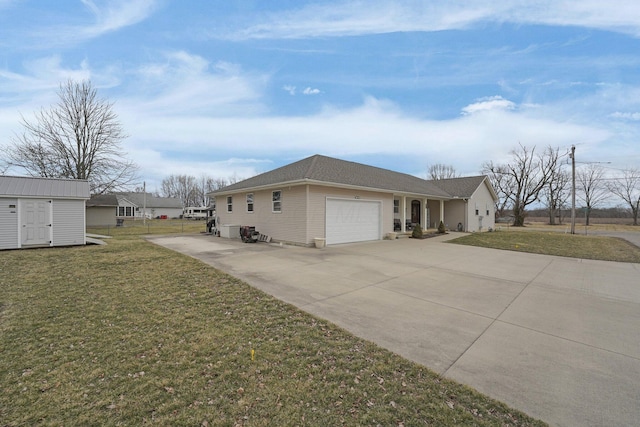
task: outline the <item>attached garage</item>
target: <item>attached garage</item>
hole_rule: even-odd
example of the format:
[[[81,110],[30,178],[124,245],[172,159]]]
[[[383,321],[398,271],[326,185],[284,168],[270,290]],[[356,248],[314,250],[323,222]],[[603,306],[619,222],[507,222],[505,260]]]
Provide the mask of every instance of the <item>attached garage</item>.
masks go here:
[[[337,244],[376,240],[382,239],[382,202],[374,200],[360,200],[348,199],[326,198],[326,244]]]
[[[81,245],[86,244],[85,218],[85,202],[89,197],[89,186],[87,181],[75,180],[0,176],[0,249],[15,249],[33,247]]]

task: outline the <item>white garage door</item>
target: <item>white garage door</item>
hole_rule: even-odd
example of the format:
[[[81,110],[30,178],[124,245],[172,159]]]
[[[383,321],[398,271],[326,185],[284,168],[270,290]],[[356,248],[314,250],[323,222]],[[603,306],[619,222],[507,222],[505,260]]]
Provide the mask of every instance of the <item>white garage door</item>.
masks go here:
[[[326,244],[335,244],[364,241],[377,240],[381,239],[381,202],[377,201],[357,200],[333,199],[328,198],[326,204]]]

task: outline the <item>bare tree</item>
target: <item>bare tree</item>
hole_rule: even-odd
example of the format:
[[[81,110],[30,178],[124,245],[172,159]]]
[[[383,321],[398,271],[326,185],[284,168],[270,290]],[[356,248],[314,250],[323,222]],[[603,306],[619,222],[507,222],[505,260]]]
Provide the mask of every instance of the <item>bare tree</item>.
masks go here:
[[[483,163],[481,172],[487,176],[499,199],[495,202],[496,214],[497,216],[502,217],[511,209],[510,204],[510,194],[513,187],[513,178],[507,173],[507,169],[505,165],[496,165],[491,161]]]
[[[160,191],[163,197],[171,197],[180,199],[183,207],[192,206],[200,206],[199,195],[196,177],[185,175],[170,175],[170,176],[162,180]]]
[[[609,194],[608,190],[603,182],[605,172],[603,168],[597,165],[589,164],[583,168],[576,170],[576,177],[577,195],[585,204],[586,212],[586,225],[588,226],[590,222],[590,215],[591,211],[608,198]]]
[[[568,172],[562,170],[562,166],[560,160],[559,148],[547,147],[540,161],[546,163],[549,173],[548,181],[542,190],[546,202],[550,225],[555,225],[555,220],[557,216],[561,224],[562,220],[561,212],[571,193],[569,186],[570,181],[570,177]]]
[[[229,176],[227,180],[227,185],[235,184],[236,183],[243,180],[244,178],[238,176],[236,172],[234,172],[233,175]]]
[[[530,149],[519,143],[519,149],[511,150],[512,160],[506,164],[495,164],[489,161],[483,165],[483,173],[487,174],[499,195],[505,198],[505,206],[509,206],[514,216],[514,226],[524,226],[526,214],[526,207],[539,200],[539,194],[547,184],[556,166],[553,160],[545,155],[535,157],[535,147]]]
[[[198,178],[188,175],[171,175],[163,179],[161,185],[160,194],[164,197],[170,197],[179,198],[184,207],[191,206],[209,206],[211,202],[206,194],[236,182],[242,179],[237,177],[235,174],[227,179],[223,178],[214,178],[203,174]]]
[[[456,172],[455,168],[451,165],[439,164],[435,164],[428,167],[428,175],[429,179],[434,180],[439,180],[444,179],[455,178],[459,176]]]
[[[623,176],[609,182],[607,186],[610,192],[622,199],[630,207],[633,217],[633,225],[638,226],[638,217],[640,206],[640,169],[627,169],[623,171]]]
[[[213,191],[224,187],[230,184],[228,182],[225,178],[208,178],[207,186],[208,186],[209,191]]]
[[[32,176],[59,178],[85,179],[89,181],[91,193],[98,194],[114,190],[123,190],[132,185],[138,180],[137,167],[134,163],[126,159],[120,144],[126,137],[113,109],[113,104],[101,99],[89,81],[79,83],[70,80],[60,86],[58,103],[48,110],[42,109],[36,114],[33,122],[22,117],[23,133],[12,138],[12,143],[7,151],[9,166],[21,168]]]

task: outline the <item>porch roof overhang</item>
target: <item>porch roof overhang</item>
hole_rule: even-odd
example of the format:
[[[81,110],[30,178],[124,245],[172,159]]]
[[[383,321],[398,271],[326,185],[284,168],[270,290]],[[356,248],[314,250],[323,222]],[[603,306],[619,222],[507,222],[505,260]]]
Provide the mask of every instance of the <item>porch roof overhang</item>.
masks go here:
[[[454,197],[446,197],[433,195],[416,193],[402,192],[394,192],[394,197],[403,197],[421,199],[435,200],[440,201],[440,200],[445,201],[447,201],[455,199]]]

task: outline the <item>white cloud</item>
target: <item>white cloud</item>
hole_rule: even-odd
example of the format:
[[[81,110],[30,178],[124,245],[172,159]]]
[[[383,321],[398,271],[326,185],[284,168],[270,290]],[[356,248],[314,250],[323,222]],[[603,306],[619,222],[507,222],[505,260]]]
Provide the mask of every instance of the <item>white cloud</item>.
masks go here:
[[[284,87],[283,85],[283,90],[284,90],[290,94],[291,96],[295,96],[296,92],[296,87],[291,85],[285,85]]]
[[[179,115],[202,114],[202,113],[227,115],[236,113],[251,114],[263,109],[260,99],[269,77],[245,72],[238,65],[226,62],[211,63],[201,56],[182,51],[174,51],[163,54],[164,60],[145,64],[137,70],[137,86],[133,94],[123,99],[122,104],[135,117],[139,115],[140,109],[144,109],[150,115],[164,115],[169,113]]]
[[[474,103],[467,106],[462,109],[462,113],[466,115],[476,113],[481,111],[496,110],[512,110],[516,108],[515,104],[511,101],[505,99],[500,96],[494,96],[492,97],[485,97],[478,100]]]
[[[361,1],[335,1],[319,4],[312,4],[298,9],[265,16],[262,21],[227,36],[229,38],[247,39],[256,38],[297,38],[356,35],[414,31],[436,31],[467,28],[482,22],[509,22],[519,24],[578,26],[626,33],[640,38],[640,3],[626,0],[612,0],[608,2],[593,0],[576,1],[572,0],[546,0],[542,1],[524,0],[505,2],[496,2],[492,0],[471,1],[459,0],[443,2],[424,2],[412,0],[401,0],[391,1],[381,0]]]
[[[270,161],[265,159],[239,158],[233,158],[222,160],[215,160],[200,156],[203,160],[181,161],[164,154],[153,147],[134,148],[129,146],[128,157],[135,160],[143,172],[142,178],[146,183],[149,190],[159,190],[163,179],[171,175],[182,175],[186,174],[197,177],[205,176],[228,179],[232,177],[239,179],[245,179],[272,168]]]
[[[609,116],[615,119],[629,120],[632,121],[640,121],[640,112],[614,112]]]
[[[84,29],[84,33],[89,36],[97,36],[104,33],[117,30],[124,27],[135,24],[145,19],[155,9],[155,2],[152,0],[113,0],[101,3],[100,7],[94,0],[81,0],[84,5],[92,12],[96,20],[95,24]]]
[[[27,37],[35,37],[39,47],[77,45],[86,40],[95,38],[107,33],[114,32],[126,27],[137,24],[150,16],[157,9],[157,0],[80,0],[90,14],[93,21],[84,25],[70,24],[65,23],[66,15],[54,17],[56,24],[51,26],[43,26],[40,30],[31,32]]]
[[[313,95],[320,94],[321,92],[319,89],[315,88],[308,87],[304,89],[303,94],[306,95]]]
[[[127,124],[131,147],[145,147],[159,152],[179,149],[181,157],[198,160],[171,159],[172,167],[184,171],[213,169],[207,165],[223,156],[226,150],[236,153],[243,152],[255,158],[272,159],[318,153],[339,157],[369,154],[418,157],[426,159],[445,158],[459,170],[468,173],[477,173],[485,160],[503,160],[517,144],[568,147],[577,140],[595,149],[609,140],[612,135],[603,128],[572,123],[547,117],[537,117],[521,111],[505,109],[485,109],[475,113],[448,120],[430,120],[407,115],[391,102],[368,97],[358,108],[342,109],[328,107],[318,114],[302,117],[276,117],[263,115],[230,117],[184,116],[169,115],[148,117],[143,114]],[[148,162],[150,173],[167,175],[168,161],[145,154],[135,161]]]

